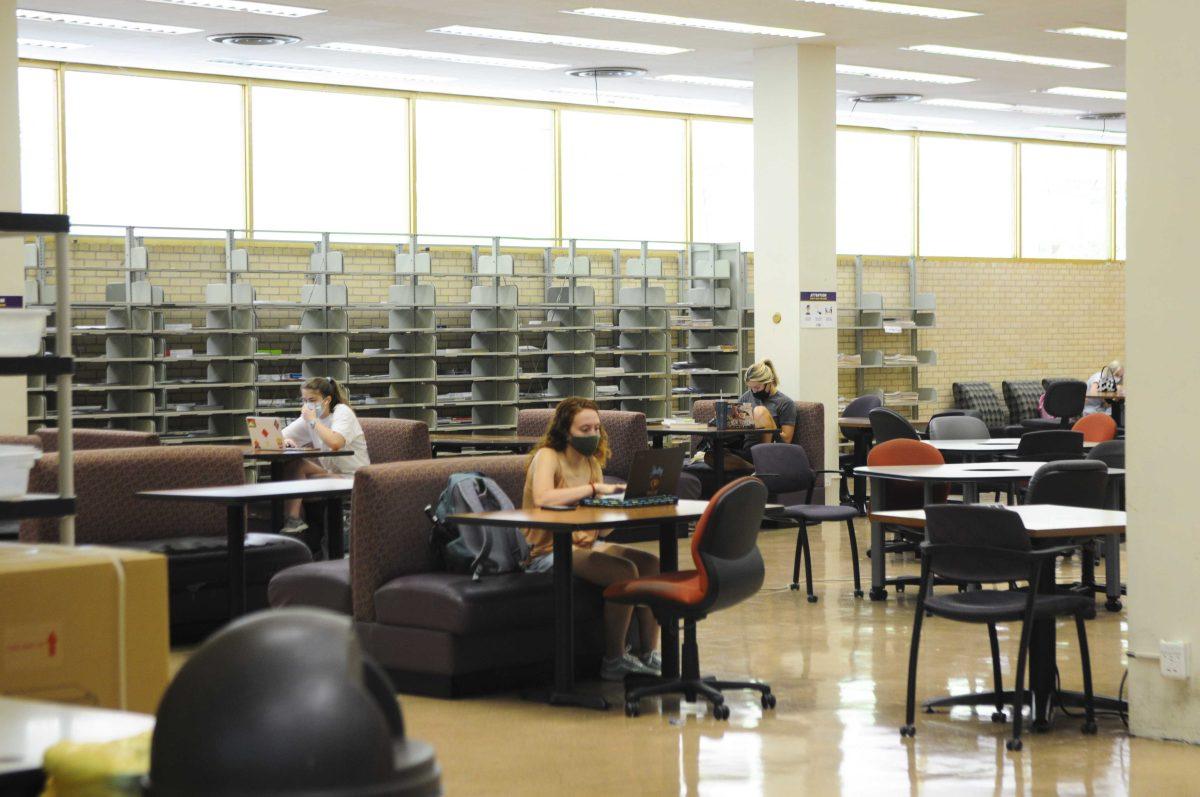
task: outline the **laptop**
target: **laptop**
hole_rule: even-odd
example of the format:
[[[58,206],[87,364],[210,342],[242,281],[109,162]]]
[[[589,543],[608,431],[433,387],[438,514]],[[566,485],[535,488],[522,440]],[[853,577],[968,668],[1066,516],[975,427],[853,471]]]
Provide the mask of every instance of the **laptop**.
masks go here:
[[[684,460],[685,448],[648,449],[636,452],[624,493],[581,500],[581,505],[620,508],[661,505],[672,505],[678,503],[676,491]]]
[[[278,418],[259,416],[247,416],[245,422],[253,451],[281,451],[285,449],[282,421]]]

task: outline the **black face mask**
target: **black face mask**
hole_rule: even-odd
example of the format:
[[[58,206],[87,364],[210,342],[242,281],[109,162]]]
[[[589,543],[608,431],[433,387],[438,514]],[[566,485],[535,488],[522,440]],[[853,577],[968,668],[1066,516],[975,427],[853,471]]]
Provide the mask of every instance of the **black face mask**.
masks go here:
[[[761,391],[752,391],[752,395],[760,402],[766,402],[770,398],[771,394],[769,389]]]

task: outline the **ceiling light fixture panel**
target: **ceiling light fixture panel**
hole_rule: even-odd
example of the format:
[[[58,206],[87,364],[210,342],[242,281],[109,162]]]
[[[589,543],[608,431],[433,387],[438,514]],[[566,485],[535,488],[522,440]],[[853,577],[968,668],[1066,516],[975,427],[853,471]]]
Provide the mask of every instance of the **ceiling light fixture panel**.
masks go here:
[[[1093,99],[1126,100],[1127,96],[1126,92],[1118,90],[1096,89],[1092,88],[1065,86],[1060,86],[1042,90],[1043,94],[1078,97]]]
[[[831,6],[843,9],[875,12],[924,17],[945,20],[979,16],[978,12],[965,11],[952,9],[886,2],[878,0],[797,0],[801,2]]]
[[[687,48],[622,41],[599,39],[524,31],[454,25],[431,29],[429,32],[434,33],[534,44],[552,45],[650,55],[672,55],[691,51]]]
[[[308,45],[314,49],[318,49],[372,55],[380,55],[474,65],[547,71],[566,69],[569,65],[560,63],[446,52],[408,49],[343,42],[328,42],[318,45]]]
[[[1127,31],[1092,27],[1081,26],[1079,27],[1074,27],[1055,29],[1047,31],[1054,33],[1110,40],[1126,41],[1128,36]]]
[[[572,10],[564,10],[563,13],[622,21],[669,25],[727,32],[773,36],[797,39],[817,37],[825,35],[819,32],[703,18],[685,17],[663,14],[607,8],[581,8]]]
[[[912,116],[907,115],[863,112],[837,113],[837,123],[855,125],[860,123],[865,126],[906,127],[927,127],[968,125],[973,124],[974,120],[959,118]]]
[[[1109,64],[1071,59],[1031,55],[1017,53],[929,44],[923,44],[901,48],[906,50],[931,54],[988,60],[1081,70],[1107,68]]]
[[[664,75],[653,76],[648,79],[666,82],[733,89],[752,89],[754,85],[752,80],[739,79],[680,74],[668,74]]]
[[[16,16],[19,20],[58,23],[122,31],[171,35],[183,35],[201,32],[201,29],[195,28],[148,23],[119,19],[25,9],[17,9]]]
[[[416,75],[374,70],[364,70],[295,63],[266,61],[247,59],[233,59],[220,58],[206,60],[210,63],[233,66],[329,74],[336,74],[386,80],[393,80],[432,83],[454,82],[455,78],[443,76]]]
[[[18,37],[17,40],[18,47],[24,47],[55,50],[72,50],[85,48],[90,45],[78,43],[55,41],[41,39],[23,38]]]
[[[954,98],[934,98],[925,100],[921,104],[942,107],[950,107],[966,109],[1053,115],[1073,116],[1079,112],[1074,109],[1070,109],[996,102],[956,99]]]
[[[941,74],[844,64],[836,64],[836,74],[881,79],[931,83],[948,85],[974,82],[976,78]]]
[[[286,18],[298,18],[327,12],[323,9],[259,2],[250,2],[243,0],[146,0],[150,2],[227,11],[251,13]]]
[[[1042,126],[1033,128],[1033,131],[1059,136],[1068,136],[1088,138],[1093,140],[1097,140],[1101,143],[1125,143],[1127,138],[1126,133],[1118,131],[1105,131],[1065,126],[1052,126]]]

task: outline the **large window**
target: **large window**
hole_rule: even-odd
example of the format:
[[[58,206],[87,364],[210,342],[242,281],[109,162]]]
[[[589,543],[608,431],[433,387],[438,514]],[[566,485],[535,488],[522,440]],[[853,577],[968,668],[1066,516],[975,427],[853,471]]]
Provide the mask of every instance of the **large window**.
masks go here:
[[[913,255],[913,141],[910,136],[852,131],[837,131],[836,177],[837,251],[844,254]]]
[[[1026,258],[1105,259],[1109,257],[1109,213],[1107,169],[1107,152],[1104,148],[1043,144],[1021,144],[1022,193],[1022,256]]]
[[[254,87],[252,91],[254,198],[254,223],[257,230],[273,230],[366,233],[408,233],[409,221],[407,101],[399,98],[318,91]]]
[[[938,137],[919,138],[919,229],[920,255],[931,256],[1012,257],[1015,253],[1014,144],[1006,142]]]
[[[242,89],[235,85],[69,71],[66,77],[66,115],[68,204],[73,223],[176,227],[237,228],[245,225]]]
[[[37,213],[58,213],[59,184],[57,155],[58,141],[58,119],[56,73],[49,69],[21,67],[18,71],[21,189],[21,207],[24,212]]]
[[[685,235],[685,137],[683,120],[618,114],[566,111],[561,114],[563,232],[566,237],[623,240],[682,241]]]
[[[553,113],[548,110],[459,102],[420,101],[416,105],[418,232],[435,235],[460,234],[545,238],[554,237],[554,148]]]
[[[1127,151],[1122,149],[1115,152],[1115,221],[1115,258],[1119,260],[1126,260],[1126,225],[1127,203]]]
[[[739,242],[744,251],[754,251],[754,146],[752,125],[698,120],[692,123],[693,221],[693,240],[705,242]]]

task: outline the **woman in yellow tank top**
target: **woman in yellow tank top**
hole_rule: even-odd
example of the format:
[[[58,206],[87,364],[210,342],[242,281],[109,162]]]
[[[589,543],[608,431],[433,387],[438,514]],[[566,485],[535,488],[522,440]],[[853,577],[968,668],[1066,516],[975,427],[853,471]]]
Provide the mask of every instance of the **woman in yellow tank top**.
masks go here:
[[[522,507],[527,509],[548,505],[574,504],[585,498],[618,492],[624,487],[604,483],[602,469],[610,453],[596,403],[586,399],[570,398],[560,402],[545,435],[532,452],[524,487]],[[607,680],[622,680],[626,674],[657,674],[661,669],[661,659],[657,650],[659,629],[651,611],[646,607],[637,607],[640,646],[635,656],[626,652],[626,640],[634,608],[606,602],[604,610],[606,649],[600,675]],[[624,580],[659,574],[659,560],[654,554],[627,546],[602,541],[609,530],[575,532],[573,536],[573,571],[576,576],[601,587]],[[546,572],[553,568],[553,532],[527,528],[524,533],[531,547],[527,572]]]

